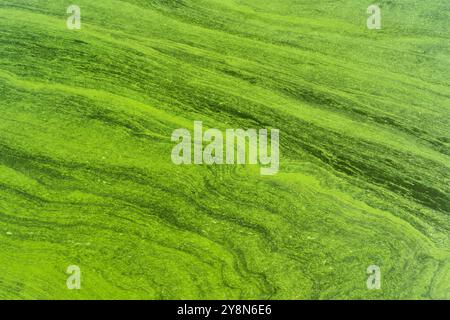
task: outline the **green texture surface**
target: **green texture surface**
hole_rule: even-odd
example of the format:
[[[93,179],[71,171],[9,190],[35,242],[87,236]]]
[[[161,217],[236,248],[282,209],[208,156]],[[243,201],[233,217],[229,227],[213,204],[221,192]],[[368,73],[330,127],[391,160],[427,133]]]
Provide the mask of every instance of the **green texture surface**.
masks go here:
[[[366,25],[368,1],[222,0],[70,0],[0,0],[0,299],[446,299],[450,299],[450,8],[449,0],[381,0],[382,30],[368,30]],[[256,165],[173,165],[171,134],[177,127],[192,130],[195,119],[208,128],[278,128],[280,132],[280,172],[273,176],[261,176]],[[366,268],[372,264],[381,267],[382,289],[368,291]],[[66,8],[73,3],[81,7],[81,30],[68,30]],[[66,283],[68,265],[81,267],[81,290],[68,290]]]

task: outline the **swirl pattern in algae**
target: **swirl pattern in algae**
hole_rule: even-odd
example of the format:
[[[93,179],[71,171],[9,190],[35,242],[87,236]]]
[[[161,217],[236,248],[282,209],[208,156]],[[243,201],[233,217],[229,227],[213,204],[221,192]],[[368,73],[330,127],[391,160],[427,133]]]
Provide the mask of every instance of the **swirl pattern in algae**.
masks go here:
[[[66,28],[68,0],[0,0],[0,299],[450,299],[450,149],[450,77],[450,4],[447,0],[407,1],[378,1],[382,11],[382,30],[368,30],[366,25],[368,1],[232,0],[74,0],[81,9],[81,30]],[[171,133],[178,128],[191,128],[197,119],[210,128],[278,128],[280,132],[280,173],[262,177],[256,165],[175,166],[171,161]],[[67,290],[67,266],[76,264],[81,270],[81,290]],[[381,267],[381,290],[368,290],[366,268],[371,265]]]

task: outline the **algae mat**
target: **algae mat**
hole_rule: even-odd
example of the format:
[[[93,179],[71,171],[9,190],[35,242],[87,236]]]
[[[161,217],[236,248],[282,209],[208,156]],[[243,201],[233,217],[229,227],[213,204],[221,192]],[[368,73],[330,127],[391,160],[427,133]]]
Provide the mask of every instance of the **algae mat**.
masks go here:
[[[73,1],[0,0],[0,299],[450,299],[450,75],[450,1],[380,0],[381,29],[367,28],[369,1],[243,0],[131,0]],[[202,121],[204,128],[279,129],[280,168],[275,175],[261,175],[257,164],[175,165],[171,159],[173,130],[185,128],[192,132],[194,121]],[[69,5],[80,7],[81,29],[69,30],[67,23]],[[79,288],[70,287],[70,270],[76,270]],[[377,272],[378,287],[371,287],[369,269]]]

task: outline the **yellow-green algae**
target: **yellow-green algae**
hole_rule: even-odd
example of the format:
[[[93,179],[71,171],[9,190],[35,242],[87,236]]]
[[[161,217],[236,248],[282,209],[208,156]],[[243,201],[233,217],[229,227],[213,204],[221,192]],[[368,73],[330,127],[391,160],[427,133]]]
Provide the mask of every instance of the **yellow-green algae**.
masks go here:
[[[280,299],[450,299],[450,74],[450,1],[381,0],[382,30],[366,29],[368,0],[320,1],[286,0],[63,0],[0,0],[0,299]],[[279,128],[281,133],[281,171],[272,177],[261,176],[255,166],[175,166],[171,161],[171,133],[178,128],[191,128],[195,119],[212,128]],[[82,273],[82,290],[67,290],[65,272],[68,265],[79,265]],[[81,7],[82,30],[68,30],[66,8],[73,3]],[[382,289],[369,291],[366,284],[368,265],[381,266]]]

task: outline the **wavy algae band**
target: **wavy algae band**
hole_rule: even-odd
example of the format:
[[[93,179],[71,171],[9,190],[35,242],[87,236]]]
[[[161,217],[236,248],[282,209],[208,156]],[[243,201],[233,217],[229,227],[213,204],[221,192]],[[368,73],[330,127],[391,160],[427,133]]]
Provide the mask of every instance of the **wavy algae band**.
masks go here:
[[[370,0],[319,1],[295,0],[0,0],[0,299],[450,299],[450,1],[379,0],[374,10]],[[271,174],[261,174],[262,163],[173,163],[171,156],[176,145],[171,134],[179,128],[193,135],[195,122],[224,134],[229,129],[279,130],[279,167]]]

